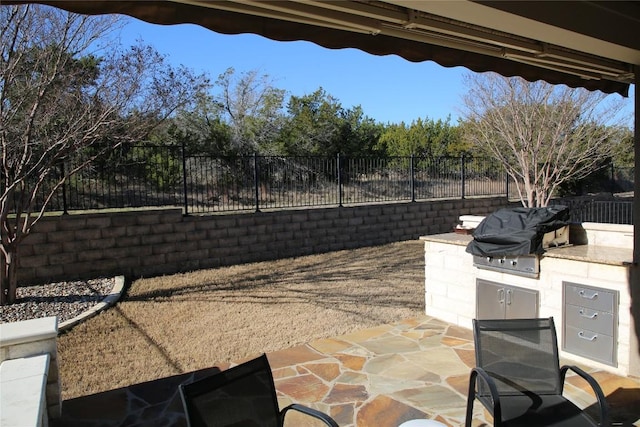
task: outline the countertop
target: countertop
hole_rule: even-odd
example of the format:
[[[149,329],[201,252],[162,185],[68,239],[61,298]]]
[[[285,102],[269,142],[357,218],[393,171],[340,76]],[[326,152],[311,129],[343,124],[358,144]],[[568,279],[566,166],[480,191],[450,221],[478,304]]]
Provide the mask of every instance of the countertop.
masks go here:
[[[611,265],[626,266],[631,265],[633,260],[633,250],[630,248],[623,248],[606,246],[588,245],[568,245],[559,247],[547,249],[544,253],[541,260],[545,257],[575,260]],[[451,233],[421,236],[419,240],[463,246],[465,246],[474,238],[470,235]]]

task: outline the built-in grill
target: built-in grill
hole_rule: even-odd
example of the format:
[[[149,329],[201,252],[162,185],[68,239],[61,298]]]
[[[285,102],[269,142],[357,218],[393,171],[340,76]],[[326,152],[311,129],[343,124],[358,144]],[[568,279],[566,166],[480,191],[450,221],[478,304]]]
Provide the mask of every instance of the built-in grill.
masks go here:
[[[497,271],[501,271],[521,276],[537,278],[539,275],[540,268],[539,257],[536,255],[506,256],[497,257],[474,255],[473,258],[473,265],[479,268]]]
[[[478,268],[504,272],[529,277],[538,278],[540,271],[540,256],[547,248],[565,245],[569,243],[569,207],[557,205],[541,208],[512,208],[498,210],[481,221],[473,233],[473,239],[468,245],[466,251],[473,255],[473,263]]]

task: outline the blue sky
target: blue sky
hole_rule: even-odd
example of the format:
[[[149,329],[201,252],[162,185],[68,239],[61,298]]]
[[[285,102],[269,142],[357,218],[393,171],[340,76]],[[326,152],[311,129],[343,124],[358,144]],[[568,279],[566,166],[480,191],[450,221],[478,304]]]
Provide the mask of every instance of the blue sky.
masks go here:
[[[287,91],[289,95],[301,96],[312,93],[320,87],[339,101],[345,109],[359,105],[363,108],[364,114],[382,123],[410,123],[418,118],[445,119],[450,115],[453,123],[458,120],[462,96],[466,90],[462,83],[464,74],[471,72],[463,67],[445,68],[433,62],[412,63],[394,55],[379,57],[354,49],[330,50],[308,42],[277,42],[253,34],[235,35],[219,34],[195,25],[181,25],[165,26],[149,24],[127,17],[127,23],[120,33],[123,45],[132,45],[138,38],[153,46],[174,64],[181,64],[198,72],[206,72],[214,80],[229,67],[233,67],[238,73],[256,70],[271,77],[274,86]],[[628,101],[630,112],[633,104],[631,97]]]

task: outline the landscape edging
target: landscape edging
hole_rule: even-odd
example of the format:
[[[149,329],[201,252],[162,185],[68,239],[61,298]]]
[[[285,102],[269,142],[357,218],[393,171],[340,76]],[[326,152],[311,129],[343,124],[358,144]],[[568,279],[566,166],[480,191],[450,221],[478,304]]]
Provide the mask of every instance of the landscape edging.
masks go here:
[[[94,316],[100,312],[113,305],[120,299],[124,291],[125,280],[124,276],[116,276],[114,279],[114,286],[109,294],[104,299],[94,306],[71,319],[61,322],[58,326],[58,334],[65,332],[82,322]]]

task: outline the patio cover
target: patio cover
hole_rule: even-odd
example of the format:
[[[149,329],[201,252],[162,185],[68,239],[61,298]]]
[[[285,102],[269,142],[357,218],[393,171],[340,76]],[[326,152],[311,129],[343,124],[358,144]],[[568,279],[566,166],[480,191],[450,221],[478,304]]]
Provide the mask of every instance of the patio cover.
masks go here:
[[[22,3],[42,3],[84,14],[120,13],[158,24],[194,23],[223,34],[255,33],[279,41],[306,40],[328,48],[357,48],[376,55],[396,54],[410,61],[432,60],[445,67],[464,66],[476,72],[495,71],[506,76],[520,76],[530,81],[541,79],[554,84],[563,84],[627,96],[629,84],[635,81],[634,65],[640,64],[640,39],[635,33],[640,25],[640,4],[635,2],[603,1],[434,1],[406,0],[384,1],[322,1],[310,0],[276,1],[229,0],[215,1],[190,0],[148,1],[19,1],[5,0],[3,4]]]

